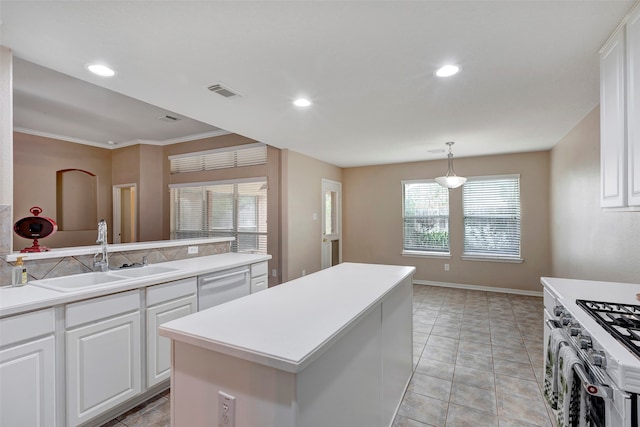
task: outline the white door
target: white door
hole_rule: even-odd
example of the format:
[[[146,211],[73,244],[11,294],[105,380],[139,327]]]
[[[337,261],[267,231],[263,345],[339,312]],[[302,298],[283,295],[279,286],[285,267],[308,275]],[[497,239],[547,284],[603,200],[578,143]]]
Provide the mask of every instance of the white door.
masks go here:
[[[67,358],[66,362],[67,382],[67,421],[69,426],[76,426],[128,400],[141,392],[141,362],[140,358],[141,344],[141,335],[140,312],[135,312],[74,329],[66,332],[66,344]]]
[[[161,304],[147,309],[147,387],[151,387],[170,377],[170,339],[163,337],[158,334],[158,328],[161,324],[196,312],[197,297],[194,295],[187,297]]]
[[[322,207],[323,205],[322,218],[321,267],[323,269],[342,263],[341,220],[341,207],[342,203],[341,198],[341,183],[339,182],[323,179],[322,182]]]
[[[137,224],[137,207],[136,184],[124,184],[113,186],[113,243],[132,243],[137,241],[136,222]]]
[[[55,344],[53,335],[0,351],[0,426],[36,426],[43,427],[55,425]]]

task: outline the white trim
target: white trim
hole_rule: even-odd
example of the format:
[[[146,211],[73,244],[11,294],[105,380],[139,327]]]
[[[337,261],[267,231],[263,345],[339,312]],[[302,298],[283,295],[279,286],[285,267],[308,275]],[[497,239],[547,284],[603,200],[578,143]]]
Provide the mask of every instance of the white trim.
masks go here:
[[[491,287],[479,285],[463,284],[417,280],[413,279],[413,284],[422,285],[453,288],[462,289],[492,292],[504,293],[540,297],[544,296],[542,291],[531,291],[509,288]]]
[[[204,155],[220,153],[258,148],[265,147],[266,144],[258,142],[256,143],[244,144],[231,146],[208,150],[193,152],[186,153],[168,156],[168,160],[173,160],[183,158],[196,157]]]
[[[253,177],[251,178],[243,178],[224,180],[216,181],[183,183],[171,184],[168,185],[169,189],[178,188],[199,187],[204,186],[217,185],[236,184],[252,182],[267,182],[267,177]]]
[[[464,255],[464,253],[461,257],[462,260],[469,261],[478,261],[493,262],[516,263],[523,263],[525,259],[521,258],[513,258],[496,256],[486,255],[488,256],[476,255]]]
[[[169,139],[159,141],[153,140],[144,140],[138,139],[120,142],[113,145],[105,144],[107,143],[87,140],[46,132],[39,131],[20,127],[16,127],[12,130],[16,132],[53,139],[74,143],[92,146],[111,150],[139,144],[154,145],[161,146],[190,141],[231,134],[232,133],[222,129],[214,131]]]
[[[451,259],[451,253],[444,253],[421,251],[409,251],[405,250],[400,254],[404,257],[424,258],[445,259]]]

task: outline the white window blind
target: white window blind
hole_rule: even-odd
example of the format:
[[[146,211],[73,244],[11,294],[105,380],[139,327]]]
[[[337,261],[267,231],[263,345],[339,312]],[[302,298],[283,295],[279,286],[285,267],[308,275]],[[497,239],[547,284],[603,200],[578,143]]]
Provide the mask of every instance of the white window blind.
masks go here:
[[[233,252],[267,253],[267,191],[266,178],[255,178],[230,181],[172,185],[170,189],[172,206],[171,227],[171,239],[206,237],[235,237],[232,247]]]
[[[169,156],[171,174],[204,171],[228,168],[266,164],[267,158],[267,145],[260,143],[255,143],[205,151]]]
[[[464,255],[474,257],[520,259],[521,218],[520,211],[520,197],[519,176],[515,175],[503,176],[471,178],[463,185],[464,244]]]
[[[403,253],[430,253],[449,254],[449,191],[433,181],[403,181],[403,222],[404,226],[403,239]]]

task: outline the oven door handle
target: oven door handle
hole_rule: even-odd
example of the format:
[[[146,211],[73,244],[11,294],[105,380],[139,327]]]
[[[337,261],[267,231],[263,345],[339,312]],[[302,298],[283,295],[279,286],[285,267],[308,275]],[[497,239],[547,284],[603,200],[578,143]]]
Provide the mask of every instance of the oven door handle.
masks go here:
[[[613,395],[612,389],[606,385],[598,383],[594,384],[585,370],[584,364],[575,364],[573,367],[574,371],[580,379],[583,387],[588,394],[608,399],[612,399]],[[550,329],[560,329],[561,327],[560,323],[553,319],[547,319],[545,322]],[[568,345],[570,344],[566,341],[562,341],[559,346]]]
[[[573,366],[574,371],[580,379],[583,387],[588,394],[595,396],[601,397],[607,399],[613,399],[613,394],[612,390],[609,386],[602,384],[596,384],[592,383],[590,379],[585,370],[584,366],[580,364],[577,364]]]

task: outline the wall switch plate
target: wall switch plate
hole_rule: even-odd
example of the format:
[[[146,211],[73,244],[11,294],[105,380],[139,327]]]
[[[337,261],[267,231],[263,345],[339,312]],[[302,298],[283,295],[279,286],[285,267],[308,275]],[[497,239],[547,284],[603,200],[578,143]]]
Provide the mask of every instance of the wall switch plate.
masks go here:
[[[188,254],[197,254],[198,252],[198,246],[188,246]]]
[[[235,397],[221,391],[218,391],[218,427],[235,427]]]
[[[444,264],[444,269],[445,271],[449,271],[450,269],[450,268],[449,264]]]

